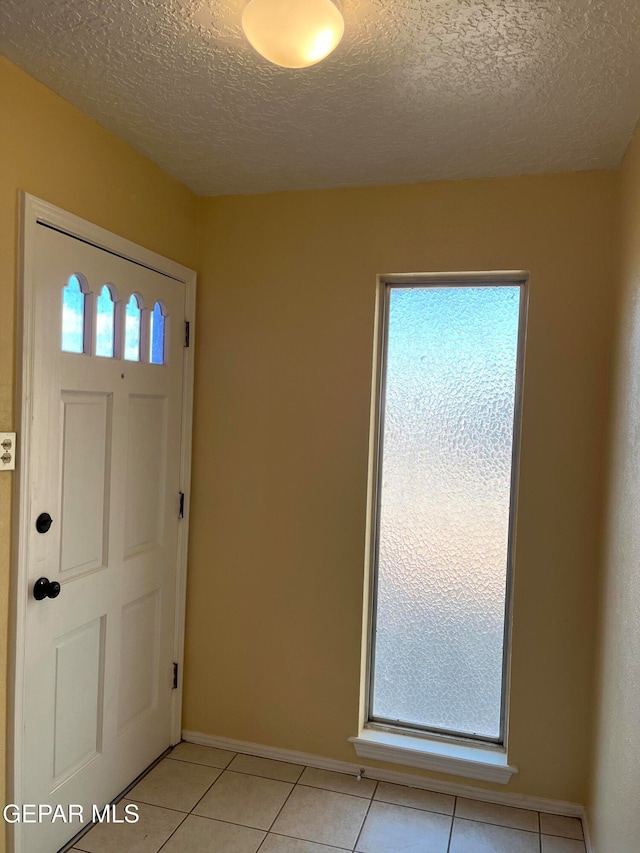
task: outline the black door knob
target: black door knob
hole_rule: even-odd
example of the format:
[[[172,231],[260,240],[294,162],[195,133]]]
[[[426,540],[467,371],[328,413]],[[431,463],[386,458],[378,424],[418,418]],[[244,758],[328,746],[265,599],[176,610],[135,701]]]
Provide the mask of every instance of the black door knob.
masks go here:
[[[40,601],[47,597],[52,599],[57,597],[60,593],[61,589],[59,582],[55,581],[50,581],[45,577],[41,577],[35,582],[33,590],[33,595],[36,600]]]
[[[48,513],[44,512],[39,515],[36,521],[36,529],[38,533],[43,534],[47,533],[51,527],[53,521],[51,517]]]

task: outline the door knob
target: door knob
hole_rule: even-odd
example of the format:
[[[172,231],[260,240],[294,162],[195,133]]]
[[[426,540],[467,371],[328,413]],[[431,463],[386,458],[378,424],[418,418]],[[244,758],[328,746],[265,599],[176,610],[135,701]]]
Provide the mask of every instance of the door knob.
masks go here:
[[[36,520],[36,529],[38,533],[43,534],[47,533],[51,527],[53,521],[51,517],[47,512],[42,512]]]
[[[47,597],[52,599],[57,597],[60,593],[61,589],[59,582],[55,581],[50,581],[45,577],[41,577],[35,582],[33,590],[33,595],[36,600],[40,601]]]

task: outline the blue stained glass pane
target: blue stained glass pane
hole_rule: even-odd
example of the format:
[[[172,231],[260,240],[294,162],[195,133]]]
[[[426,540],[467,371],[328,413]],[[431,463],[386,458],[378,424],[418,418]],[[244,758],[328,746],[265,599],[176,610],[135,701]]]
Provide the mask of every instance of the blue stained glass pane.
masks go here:
[[[61,347],[63,351],[73,353],[84,353],[84,321],[85,299],[78,277],[73,275],[62,291],[62,328]]]
[[[377,604],[372,712],[374,718],[493,739],[500,738],[505,614],[520,295],[518,286],[394,288],[390,294],[379,518]]]
[[[96,351],[97,356],[112,358],[114,355],[115,304],[113,300],[108,286],[104,285],[97,299]]]
[[[132,294],[126,306],[125,323],[125,339],[124,356],[126,360],[136,361],[140,361],[140,341],[141,319],[141,312],[136,295]]]
[[[160,303],[156,302],[150,318],[150,362],[154,364],[164,364],[164,348],[165,326],[165,320]]]

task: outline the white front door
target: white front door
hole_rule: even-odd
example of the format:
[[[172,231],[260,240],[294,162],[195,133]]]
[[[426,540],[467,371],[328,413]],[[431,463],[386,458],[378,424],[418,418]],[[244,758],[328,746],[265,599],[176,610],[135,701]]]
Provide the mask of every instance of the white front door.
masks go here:
[[[27,560],[29,581],[25,632],[21,794],[23,803],[83,806],[85,820],[91,819],[92,805],[108,803],[171,744],[181,459],[185,314],[185,284],[39,223],[35,236],[35,301],[30,446],[23,448],[29,456]],[[20,827],[22,853],[54,853],[81,828],[79,824],[45,821]]]

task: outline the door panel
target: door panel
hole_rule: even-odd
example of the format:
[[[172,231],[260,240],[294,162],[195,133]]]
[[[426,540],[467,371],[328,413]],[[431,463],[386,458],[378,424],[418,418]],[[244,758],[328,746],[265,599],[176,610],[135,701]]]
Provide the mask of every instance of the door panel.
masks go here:
[[[60,572],[70,576],[103,567],[107,562],[105,535],[108,531],[108,500],[109,496],[108,477],[110,465],[109,453],[111,430],[111,394],[63,393],[62,509],[61,522],[61,551]]]
[[[165,473],[164,466],[167,451],[166,442],[166,398],[136,395],[130,395],[128,402],[128,429],[127,484],[125,510],[125,558],[141,551],[160,546],[162,541]]]
[[[161,611],[160,590],[156,589],[128,603],[122,608],[121,629],[121,656],[118,721],[120,734],[138,721],[147,713],[156,707],[158,698],[160,647],[160,617]]]
[[[54,757],[53,768],[54,784],[56,788],[66,779],[98,754],[101,748],[102,724],[102,699],[104,683],[104,638],[105,616],[73,630],[55,641],[55,691],[53,727],[54,731]]]

